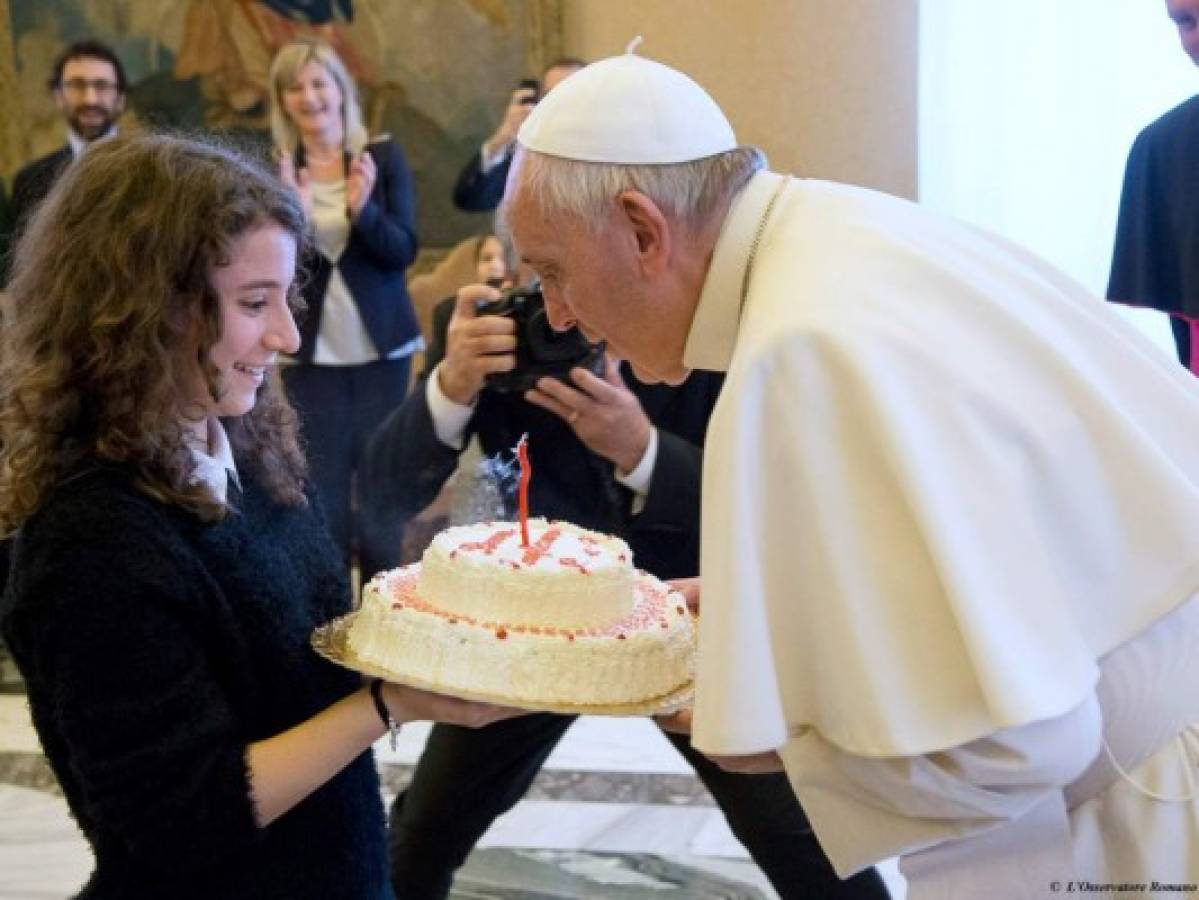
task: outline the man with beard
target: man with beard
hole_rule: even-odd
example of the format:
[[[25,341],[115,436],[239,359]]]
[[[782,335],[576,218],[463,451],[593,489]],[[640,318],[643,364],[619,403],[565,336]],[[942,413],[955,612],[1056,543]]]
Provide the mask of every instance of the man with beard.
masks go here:
[[[117,120],[125,110],[127,82],[123,66],[113,51],[99,41],[85,40],[71,44],[57,58],[48,84],[68,127],[67,145],[28,164],[19,171],[14,179],[10,219],[16,236],[21,232],[25,219],[47,194],[65,168],[92,142],[115,135]]]

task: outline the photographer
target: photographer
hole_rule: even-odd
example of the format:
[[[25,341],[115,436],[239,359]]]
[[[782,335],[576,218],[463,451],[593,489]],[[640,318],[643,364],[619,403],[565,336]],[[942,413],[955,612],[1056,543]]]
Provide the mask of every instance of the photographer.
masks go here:
[[[637,566],[665,579],[693,574],[698,562],[700,472],[704,432],[723,377],[695,371],[682,386],[645,385],[633,379],[626,366],[609,358],[598,376],[579,367],[570,371],[571,384],[544,377],[526,394],[486,388],[488,375],[514,372],[518,324],[508,316],[477,314],[477,302],[502,297],[496,289],[471,285],[437,306],[425,380],[376,432],[366,455],[372,492],[409,518],[431,501],[456,467],[459,453],[473,433],[487,455],[510,450],[525,431],[536,473],[530,484],[530,508],[536,514],[619,535],[631,545]],[[575,717],[537,713],[476,731],[435,726],[408,789],[397,798],[390,820],[392,883],[401,899],[446,897],[455,871],[493,821],[519,801]],[[729,775],[694,751],[685,736],[666,735],[708,787],[736,833],[782,897],[887,897],[877,874],[870,870],[843,884],[827,862],[786,780],[780,776]]]
[[[565,78],[586,65],[583,60],[572,57],[563,57],[554,61],[545,71],[540,84],[534,79],[524,79],[513,92],[500,123],[492,134],[483,144],[481,150],[470,159],[460,174],[454,188],[453,199],[457,207],[468,212],[490,212],[497,208],[502,197],[514,146],[517,132],[540,98],[549,92]]]

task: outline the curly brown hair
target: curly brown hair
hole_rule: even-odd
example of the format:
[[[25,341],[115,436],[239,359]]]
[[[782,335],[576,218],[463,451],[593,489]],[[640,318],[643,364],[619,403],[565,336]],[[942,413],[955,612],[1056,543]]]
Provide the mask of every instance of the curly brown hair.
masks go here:
[[[196,465],[185,441],[183,387],[198,364],[215,396],[217,372],[208,355],[222,331],[219,301],[209,278],[213,269],[229,263],[232,244],[242,235],[262,225],[280,225],[304,248],[304,217],[298,198],[272,175],[236,151],[211,143],[164,135],[144,135],[96,143],[69,168],[30,221],[18,245],[5,309],[0,377],[0,527],[10,532],[36,512],[59,479],[91,460],[128,466],[141,490],[158,499],[184,507],[209,522],[223,517],[228,509],[192,477]],[[274,498],[287,505],[304,504],[305,461],[299,445],[297,419],[273,378],[262,387],[253,411],[224,423],[240,466],[254,470]]]

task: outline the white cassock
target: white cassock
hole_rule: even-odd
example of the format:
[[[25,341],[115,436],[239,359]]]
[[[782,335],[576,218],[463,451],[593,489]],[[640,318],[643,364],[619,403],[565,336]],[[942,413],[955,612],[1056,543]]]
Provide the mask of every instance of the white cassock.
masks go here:
[[[825,850],[842,876],[898,854],[913,899],[1053,897],[1072,881],[1199,883],[1199,800],[1195,800],[1199,669],[1199,382],[1081,287],[1019,248],[895,198],[855,188],[762,173],[735,199],[716,246],[686,349],[687,366],[729,372],[705,442],[700,641],[693,743],[706,754],[737,755],[776,749]]]

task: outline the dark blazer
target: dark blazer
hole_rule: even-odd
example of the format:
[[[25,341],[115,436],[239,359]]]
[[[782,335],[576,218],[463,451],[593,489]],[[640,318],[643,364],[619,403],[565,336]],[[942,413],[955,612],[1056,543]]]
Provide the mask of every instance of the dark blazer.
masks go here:
[[[1194,153],[1199,134],[1199,95],[1173,108],[1141,131],[1130,149],[1123,184],[1107,297],[1116,301],[1155,308],[1170,314],[1182,363],[1191,363],[1197,348],[1190,347],[1190,322],[1199,317],[1199,162]]]
[[[0,180],[0,284],[6,283],[9,263],[9,252],[13,239],[10,201],[4,185]]]
[[[47,195],[63,171],[74,158],[70,146],[65,146],[53,152],[31,162],[18,171],[13,181],[13,194],[10,213],[15,233],[19,233],[28,215]]]
[[[512,157],[510,152],[502,161],[486,173],[482,172],[482,162],[481,153],[476,153],[462,170],[454,187],[453,200],[457,207],[467,212],[487,212],[495,210],[501,202]]]
[[[476,434],[486,455],[510,451],[522,433],[528,432],[533,475],[530,485],[530,510],[535,515],[568,520],[582,526],[620,535],[631,544],[637,566],[665,579],[698,574],[700,497],[702,446],[708,420],[722,385],[723,374],[696,371],[679,387],[641,384],[625,366],[621,372],[659,432],[658,454],[645,506],[637,516],[631,515],[632,492],[615,481],[612,464],[589,451],[562,419],[516,396],[483,390],[466,435]],[[458,452],[438,441],[427,402],[424,382],[445,353],[447,328],[453,309],[453,298],[441,302],[434,311],[434,337],[420,384],[382,424],[368,446],[365,472],[369,490],[408,519],[430,503],[457,466]]]
[[[377,176],[370,198],[351,227],[348,243],[337,264],[377,351],[382,357],[421,334],[419,324],[406,285],[405,272],[415,259],[418,248],[415,224],[415,205],[412,178],[403,154],[397,145],[387,137],[370,143],[366,149],[376,164]],[[313,251],[307,260],[308,272],[301,289],[308,308],[300,323],[301,347],[297,357],[301,362],[311,362],[327,289],[334,267],[321,253]],[[297,167],[303,164],[302,147],[296,158]]]
[[[15,246],[29,215],[46,196],[67,166],[74,159],[70,146],[64,147],[29,163],[18,171],[14,179],[12,196],[6,221],[0,224],[4,231],[0,259],[0,281],[7,283],[10,265],[9,252]]]

